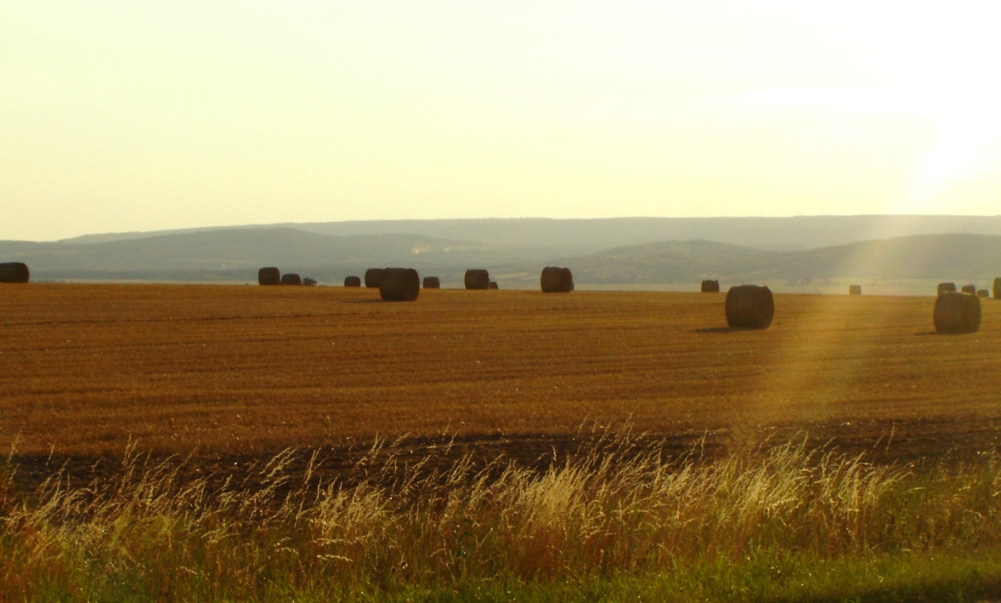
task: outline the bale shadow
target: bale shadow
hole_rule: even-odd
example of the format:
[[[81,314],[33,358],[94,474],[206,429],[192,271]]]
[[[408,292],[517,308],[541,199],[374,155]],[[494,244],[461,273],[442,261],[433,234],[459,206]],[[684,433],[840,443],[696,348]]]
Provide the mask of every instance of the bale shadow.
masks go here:
[[[927,331],[915,333],[915,336],[921,337],[932,336],[940,336],[944,337],[959,336],[974,335],[979,332],[949,332],[945,331],[941,332],[936,331]]]
[[[755,328],[733,327],[726,326],[724,327],[716,327],[695,329],[693,332],[700,333],[717,334],[724,333],[747,332],[763,331],[768,329]]]

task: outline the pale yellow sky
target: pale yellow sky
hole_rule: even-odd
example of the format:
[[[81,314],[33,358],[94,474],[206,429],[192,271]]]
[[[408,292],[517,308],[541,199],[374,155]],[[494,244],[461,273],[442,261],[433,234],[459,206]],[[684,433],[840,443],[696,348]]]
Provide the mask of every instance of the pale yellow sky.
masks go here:
[[[0,239],[50,240],[92,233],[263,223],[415,218],[675,216],[761,216],[899,213],[996,215],[1001,213],[1001,35],[1001,3],[956,2],[925,9],[922,3],[856,1],[656,2],[336,2],[7,0],[0,5],[0,205]]]

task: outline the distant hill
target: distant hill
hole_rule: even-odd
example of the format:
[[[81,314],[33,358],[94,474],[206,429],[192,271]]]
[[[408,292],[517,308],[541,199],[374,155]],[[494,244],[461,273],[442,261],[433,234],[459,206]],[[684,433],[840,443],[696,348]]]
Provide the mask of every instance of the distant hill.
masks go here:
[[[856,277],[870,279],[926,279],[978,281],[983,282],[1001,274],[1001,237],[966,234],[920,235],[862,242],[792,254],[788,263],[761,271],[760,276],[772,274],[791,278],[795,276],[821,278]]]
[[[663,218],[641,217],[578,220],[525,218],[519,219],[398,220],[287,224],[144,233],[125,233],[90,235],[59,242],[73,244],[89,244],[195,232],[223,232],[228,230],[293,229],[332,236],[411,235],[456,242],[461,241],[508,248],[522,247],[558,250],[559,255],[570,256],[582,255],[624,246],[675,240],[709,240],[773,251],[813,249],[864,241],[923,234],[951,234],[964,233],[1001,236],[1001,216],[797,216],[793,217]]]
[[[670,241],[620,247],[577,258],[563,258],[556,261],[558,265],[571,266],[577,281],[596,284],[664,284],[695,281],[707,278],[720,278],[730,281],[743,279],[781,266],[791,261],[797,252],[774,252],[706,240],[689,240],[685,241]]]
[[[935,279],[987,283],[1001,273],[1001,220],[992,218],[875,217],[781,218],[562,220],[488,220],[369,222],[190,230],[173,232],[98,235],[50,243],[0,241],[0,261],[26,261],[35,280],[105,280],[255,282],[258,268],[266,265],[312,277],[322,284],[339,284],[346,275],[361,275],[369,267],[397,266],[414,267],[423,275],[438,275],[445,286],[460,286],[465,268],[488,268],[504,286],[535,288],[540,269],[547,265],[571,266],[578,286],[664,286],[716,277],[725,282],[807,283],[833,279],[879,280],[884,279]],[[939,229],[951,227],[999,231],[993,234],[913,234],[856,241],[860,233]],[[839,240],[836,244],[804,246],[809,241]],[[720,238],[694,236],[701,232],[713,232]],[[734,239],[755,241],[755,245],[735,243]],[[624,239],[632,241],[625,245],[607,245]]]
[[[258,268],[277,265],[283,272],[295,272],[331,282],[340,281],[349,274],[360,275],[368,268],[402,265],[423,271],[458,271],[468,266],[530,261],[547,253],[546,248],[510,247],[460,241],[450,241],[409,234],[385,234],[350,236],[331,236],[290,228],[255,228],[206,230],[88,242],[68,241],[47,243],[0,242],[0,256],[7,261],[24,261],[30,266],[33,280],[76,280],[81,279],[130,280],[255,281]]]
[[[1001,274],[1001,236],[951,234],[947,235],[922,235],[861,242],[804,251],[774,252],[702,240],[663,242],[617,248],[578,258],[563,258],[556,263],[572,267],[577,281],[594,284],[652,284],[690,283],[709,278],[716,278],[728,282],[781,282],[796,283],[830,279],[854,279],[866,282],[901,279],[958,280],[985,284]]]

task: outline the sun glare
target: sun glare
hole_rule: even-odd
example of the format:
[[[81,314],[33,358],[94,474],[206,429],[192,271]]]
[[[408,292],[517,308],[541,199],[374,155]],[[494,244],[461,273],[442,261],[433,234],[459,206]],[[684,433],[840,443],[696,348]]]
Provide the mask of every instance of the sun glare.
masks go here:
[[[988,110],[982,102],[967,101],[961,104],[950,104],[941,107],[938,118],[939,128],[936,143],[914,166],[902,211],[909,213],[953,213],[955,199],[951,198],[950,192],[958,188],[975,187],[995,175],[1001,164],[1001,158],[997,151],[997,144],[1001,139],[1001,120],[995,111]]]

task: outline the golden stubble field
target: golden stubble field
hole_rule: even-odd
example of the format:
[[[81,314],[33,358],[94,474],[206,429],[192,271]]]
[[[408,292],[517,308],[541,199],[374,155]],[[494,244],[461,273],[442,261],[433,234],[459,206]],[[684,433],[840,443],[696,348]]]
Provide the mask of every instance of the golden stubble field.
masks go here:
[[[424,290],[415,303],[385,303],[374,289],[186,285],[34,284],[0,287],[0,446],[22,457],[121,455],[130,442],[141,450],[188,455],[270,455],[289,447],[345,447],[366,445],[377,437],[432,443],[444,437],[515,453],[531,441],[530,453],[571,440],[583,425],[621,425],[689,447],[701,439],[722,450],[796,437],[901,458],[949,458],[995,449],[1001,425],[1001,301],[983,300],[983,321],[979,334],[935,335],[931,319],[934,297],[777,295],[774,325],[762,332],[726,329],[723,293],[576,292]]]

